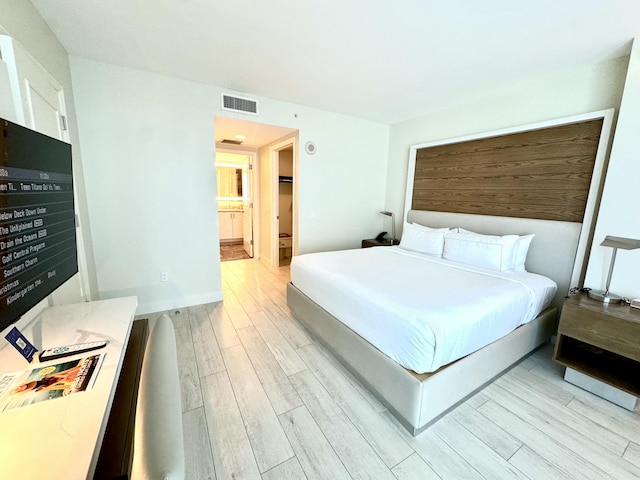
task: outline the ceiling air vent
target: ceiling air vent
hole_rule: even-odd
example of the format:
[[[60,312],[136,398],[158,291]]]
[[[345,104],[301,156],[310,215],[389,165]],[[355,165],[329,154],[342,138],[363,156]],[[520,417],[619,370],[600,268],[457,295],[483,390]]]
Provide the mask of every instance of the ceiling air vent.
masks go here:
[[[219,143],[224,144],[241,145],[243,142],[239,140],[228,139],[224,139],[219,142]]]
[[[258,115],[257,101],[251,99],[228,95],[223,93],[222,96],[222,109],[231,111],[254,114]]]

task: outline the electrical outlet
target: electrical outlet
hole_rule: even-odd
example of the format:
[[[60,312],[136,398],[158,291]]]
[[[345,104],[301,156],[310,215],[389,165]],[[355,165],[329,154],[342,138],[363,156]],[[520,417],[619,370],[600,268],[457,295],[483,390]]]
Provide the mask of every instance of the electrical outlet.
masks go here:
[[[168,272],[161,272],[160,277],[161,282],[168,282],[169,278],[168,277]]]

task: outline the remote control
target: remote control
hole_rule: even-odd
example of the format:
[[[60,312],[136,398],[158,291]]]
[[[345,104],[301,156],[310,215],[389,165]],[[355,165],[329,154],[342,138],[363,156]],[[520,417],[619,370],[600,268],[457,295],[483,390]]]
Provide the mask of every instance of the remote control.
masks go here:
[[[102,348],[107,345],[108,341],[104,340],[105,341],[100,341],[60,346],[42,351],[39,355],[39,360],[42,362],[56,359],[77,354]]]

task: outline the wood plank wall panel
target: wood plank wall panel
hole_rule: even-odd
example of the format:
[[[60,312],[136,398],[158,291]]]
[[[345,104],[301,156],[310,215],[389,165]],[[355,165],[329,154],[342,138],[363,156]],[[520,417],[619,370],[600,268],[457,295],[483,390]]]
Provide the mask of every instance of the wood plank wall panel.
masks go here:
[[[599,141],[603,119],[588,121],[450,144],[417,149],[413,190],[412,209],[582,222],[583,218]]]

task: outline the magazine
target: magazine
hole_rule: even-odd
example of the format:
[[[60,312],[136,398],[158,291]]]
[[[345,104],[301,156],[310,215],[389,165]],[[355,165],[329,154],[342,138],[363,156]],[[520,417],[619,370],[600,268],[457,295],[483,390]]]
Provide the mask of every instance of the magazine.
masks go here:
[[[92,388],[100,368],[104,359],[105,353],[85,357],[14,373],[0,374],[0,412],[78,393]]]

